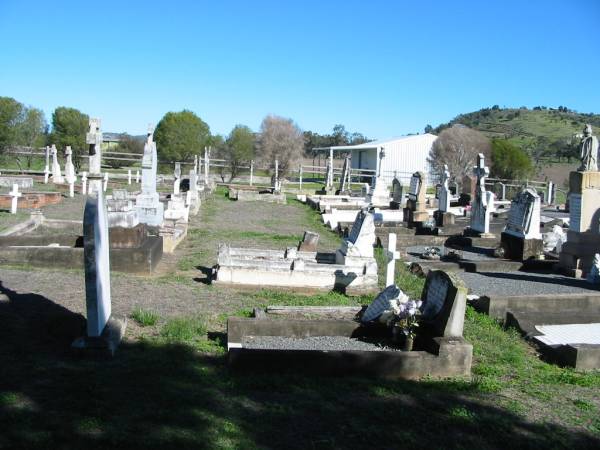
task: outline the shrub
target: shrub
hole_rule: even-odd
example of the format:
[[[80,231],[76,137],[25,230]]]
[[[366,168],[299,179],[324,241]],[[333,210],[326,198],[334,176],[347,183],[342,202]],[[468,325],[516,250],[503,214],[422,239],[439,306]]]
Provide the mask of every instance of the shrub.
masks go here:
[[[498,139],[492,140],[492,168],[493,175],[500,178],[513,179],[524,179],[528,177],[533,170],[533,166],[531,160],[527,154],[519,147],[506,140]]]

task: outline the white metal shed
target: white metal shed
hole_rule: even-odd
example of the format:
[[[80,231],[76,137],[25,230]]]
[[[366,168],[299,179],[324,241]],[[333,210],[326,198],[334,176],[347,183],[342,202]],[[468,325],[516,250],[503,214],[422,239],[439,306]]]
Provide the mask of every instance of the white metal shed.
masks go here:
[[[430,166],[427,161],[431,148],[438,136],[429,133],[424,134],[407,136],[385,140],[380,140],[352,146],[338,146],[319,149],[320,150],[329,150],[330,154],[334,152],[352,152],[352,168],[376,170],[378,149],[383,148],[385,156],[382,162],[381,171],[387,182],[391,183],[395,174],[405,186],[409,184],[412,174],[417,171],[425,172],[428,176],[428,183],[432,183]]]

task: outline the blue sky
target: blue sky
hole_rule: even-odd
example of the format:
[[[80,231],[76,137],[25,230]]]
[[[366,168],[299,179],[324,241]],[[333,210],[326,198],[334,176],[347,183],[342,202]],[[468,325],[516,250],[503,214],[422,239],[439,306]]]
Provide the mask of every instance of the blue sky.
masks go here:
[[[212,132],[227,134],[235,124],[242,123],[257,131],[264,116],[271,113],[293,118],[301,128],[325,133],[338,123],[377,139],[421,131],[426,124],[439,125],[459,114],[492,105],[509,106],[564,105],[583,112],[600,112],[600,0],[532,1],[302,1],[129,1],[113,2],[0,0],[0,94],[43,109],[49,121],[55,106],[71,106],[102,120],[104,130],[144,134],[148,123],[156,123],[165,112],[191,109],[210,125]]]

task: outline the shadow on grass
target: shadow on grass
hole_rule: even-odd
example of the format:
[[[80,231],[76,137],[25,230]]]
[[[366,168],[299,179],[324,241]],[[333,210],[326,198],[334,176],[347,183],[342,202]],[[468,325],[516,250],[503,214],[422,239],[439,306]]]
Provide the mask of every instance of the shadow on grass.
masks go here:
[[[84,319],[41,295],[16,293],[0,284],[0,293],[7,297],[0,301],[0,358],[2,365],[0,376],[0,448],[257,448],[325,449],[334,448],[467,448],[489,449],[514,448],[598,448],[600,442],[590,435],[552,425],[531,424],[522,417],[471,395],[475,385],[460,381],[424,382],[393,381],[346,378],[309,377],[291,373],[275,374],[234,375],[228,371],[225,358],[204,354],[187,345],[166,343],[150,339],[122,344],[114,359],[97,361],[75,358],[68,351],[70,343],[83,329]],[[223,344],[225,335],[211,336]]]

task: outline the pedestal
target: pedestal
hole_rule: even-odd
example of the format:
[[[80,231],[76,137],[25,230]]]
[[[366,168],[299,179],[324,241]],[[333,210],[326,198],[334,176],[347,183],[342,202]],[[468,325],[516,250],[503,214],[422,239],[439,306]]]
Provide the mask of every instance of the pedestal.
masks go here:
[[[501,244],[505,251],[505,258],[513,260],[522,261],[538,257],[543,254],[543,239],[527,239],[503,232],[501,234]]]
[[[87,357],[110,357],[114,356],[115,352],[125,333],[127,323],[127,319],[119,319],[110,317],[100,336],[95,337],[85,336],[76,339],[72,344],[72,348],[77,355]]]
[[[434,213],[434,217],[436,224],[437,227],[442,227],[450,225],[454,225],[455,221],[455,216],[453,213],[440,211],[441,210],[436,210]]]

